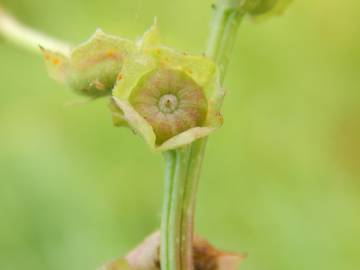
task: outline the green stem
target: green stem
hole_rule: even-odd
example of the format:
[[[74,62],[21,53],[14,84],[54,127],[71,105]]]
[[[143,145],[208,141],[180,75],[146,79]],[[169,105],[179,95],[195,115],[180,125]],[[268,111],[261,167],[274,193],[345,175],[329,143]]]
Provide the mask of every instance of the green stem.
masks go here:
[[[162,219],[161,234],[161,270],[189,270],[193,269],[193,258],[192,249],[195,207],[197,190],[207,142],[207,138],[203,138],[182,149],[165,153],[165,158],[167,163],[166,170],[166,181],[165,196]],[[237,31],[244,13],[242,10],[242,0],[219,0],[214,7],[214,17],[206,53],[208,57],[214,60],[219,67],[221,81],[224,80],[226,71],[235,40]]]
[[[223,82],[232,52],[234,44],[236,39],[238,28],[243,17],[245,13],[242,10],[243,2],[245,1],[239,0],[218,0],[217,4],[213,5],[214,14],[206,52],[206,55],[217,63],[219,67],[221,80]]]
[[[50,37],[42,33],[36,31],[20,23],[15,19],[9,15],[0,7],[0,36],[2,36],[9,41],[19,46],[32,52],[39,53],[42,51],[39,48],[40,45],[50,50],[61,52],[67,55],[70,53],[70,46],[65,43]]]
[[[162,237],[161,252],[161,265],[162,269],[189,269],[184,267],[182,259],[182,239],[183,235],[181,234],[182,228],[183,217],[182,213],[185,202],[188,176],[187,175],[188,171],[189,153],[188,148],[165,152],[166,166],[166,175],[164,207],[163,208],[161,230]]]

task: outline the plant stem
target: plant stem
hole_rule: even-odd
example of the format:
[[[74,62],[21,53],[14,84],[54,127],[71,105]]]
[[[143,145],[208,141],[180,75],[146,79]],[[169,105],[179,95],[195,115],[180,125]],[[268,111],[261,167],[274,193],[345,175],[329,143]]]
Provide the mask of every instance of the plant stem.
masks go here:
[[[0,36],[2,36],[9,41],[14,43],[19,46],[32,52],[41,53],[41,51],[39,48],[40,45],[50,50],[60,52],[66,55],[70,54],[70,46],[63,42],[50,37],[46,35],[36,31],[20,23],[15,19],[9,15],[0,7]]]
[[[206,52],[207,56],[215,61],[219,67],[221,80],[223,82],[232,52],[234,44],[236,39],[238,28],[242,19],[245,14],[242,7],[244,5],[242,0],[218,0],[217,4],[213,5],[214,13],[213,19]]]
[[[207,138],[203,138],[182,149],[165,153],[165,158],[167,163],[166,170],[166,178],[165,197],[163,209],[161,232],[161,270],[189,270],[193,269],[193,255],[192,245],[193,239],[194,217],[197,189],[198,187],[201,169],[205,153]],[[207,48],[206,55],[213,60],[219,67],[221,83],[223,82],[235,40],[238,27],[244,14],[242,11],[242,0],[219,0],[214,7],[214,16]]]
[[[161,233],[161,266],[162,270],[189,270],[193,269],[193,257],[192,250],[195,204],[198,184],[206,147],[207,139],[203,138],[198,140],[190,145],[181,149],[165,152],[166,168],[166,173],[165,196],[162,216]],[[242,11],[243,0],[219,0],[214,7],[214,17],[207,48],[206,55],[213,60],[219,67],[221,83],[224,80],[226,71],[236,36],[237,29],[244,14]],[[70,52],[70,47],[69,45],[26,27],[4,12],[0,6],[0,34],[8,40],[24,48],[36,53],[40,53],[39,45],[51,50],[61,52],[67,56]]]
[[[176,150],[165,152],[166,166],[166,175],[165,200],[163,209],[161,229],[164,241],[162,242],[161,249],[162,259],[161,263],[162,269],[183,269],[181,263],[181,236],[182,215],[182,208],[184,204],[184,198],[186,187],[187,173],[187,169],[189,158],[189,151],[185,148]]]

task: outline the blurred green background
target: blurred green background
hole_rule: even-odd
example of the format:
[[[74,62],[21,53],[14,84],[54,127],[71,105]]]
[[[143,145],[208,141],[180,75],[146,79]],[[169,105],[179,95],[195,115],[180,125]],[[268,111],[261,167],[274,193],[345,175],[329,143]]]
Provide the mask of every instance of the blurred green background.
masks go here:
[[[247,252],[249,256],[242,266],[242,270],[301,270],[305,269],[360,270],[360,2],[356,0],[338,1],[314,0],[295,1],[285,16],[262,23],[243,22],[226,81],[228,93],[224,108],[225,126],[211,137],[204,166],[198,200],[196,231],[222,249]],[[161,156],[151,152],[140,139],[127,130],[112,127],[106,99],[86,102],[49,78],[41,59],[1,41],[0,46],[0,270],[89,270],[114,257],[122,255],[159,226],[163,184]],[[76,44],[86,39],[99,27],[109,33],[135,38],[143,33],[157,15],[165,43],[180,50],[196,53],[203,53],[211,15],[210,0],[154,0],[105,0],[99,1],[77,0],[2,0],[2,4],[22,21],[45,32]]]

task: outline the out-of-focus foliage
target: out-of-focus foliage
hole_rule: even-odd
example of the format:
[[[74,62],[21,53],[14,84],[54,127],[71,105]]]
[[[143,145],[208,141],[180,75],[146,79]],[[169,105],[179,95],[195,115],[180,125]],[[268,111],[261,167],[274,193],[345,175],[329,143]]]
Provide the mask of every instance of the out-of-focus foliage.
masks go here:
[[[346,6],[342,1],[304,0],[294,2],[284,15],[259,24],[245,21],[242,26],[226,82],[227,94],[224,109],[225,125],[210,138],[198,199],[197,232],[220,248],[249,252],[249,256],[242,265],[242,269],[293,270],[313,269],[342,270],[359,270],[360,213],[360,38],[359,1],[348,0]],[[48,78],[42,60],[0,41],[0,269],[55,270],[73,269],[80,270],[94,269],[109,259],[125,253],[158,227],[162,189],[162,157],[150,152],[140,139],[124,129],[117,129],[112,126],[105,99],[88,103]],[[24,22],[60,38],[79,43],[100,27],[107,33],[133,38],[143,33],[156,15],[167,45],[196,54],[203,52],[210,15],[210,1],[126,0],[105,0],[101,1],[39,0],[2,0],[3,4]]]

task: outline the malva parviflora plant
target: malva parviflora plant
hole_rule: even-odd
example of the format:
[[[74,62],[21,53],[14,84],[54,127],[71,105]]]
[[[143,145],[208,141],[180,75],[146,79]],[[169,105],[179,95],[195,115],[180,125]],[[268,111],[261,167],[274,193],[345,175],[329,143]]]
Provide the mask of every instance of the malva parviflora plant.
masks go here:
[[[93,98],[107,97],[114,125],[131,129],[147,143],[152,150],[163,153],[166,163],[164,199],[160,232],[154,233],[139,246],[125,257],[106,264],[100,269],[107,270],[150,270],[154,269],[169,270],[234,270],[242,259],[240,254],[221,252],[217,250],[204,240],[193,235],[194,216],[197,188],[208,136],[222,125],[221,108],[225,92],[222,86],[240,22],[246,17],[257,20],[282,13],[291,0],[219,0],[212,6],[214,14],[205,55],[194,55],[178,52],[161,44],[157,22],[137,41],[109,35],[99,30],[86,42],[73,48],[66,43],[50,38],[19,23],[0,8],[0,34],[6,39],[31,51],[42,54],[50,76],[80,94]]]

